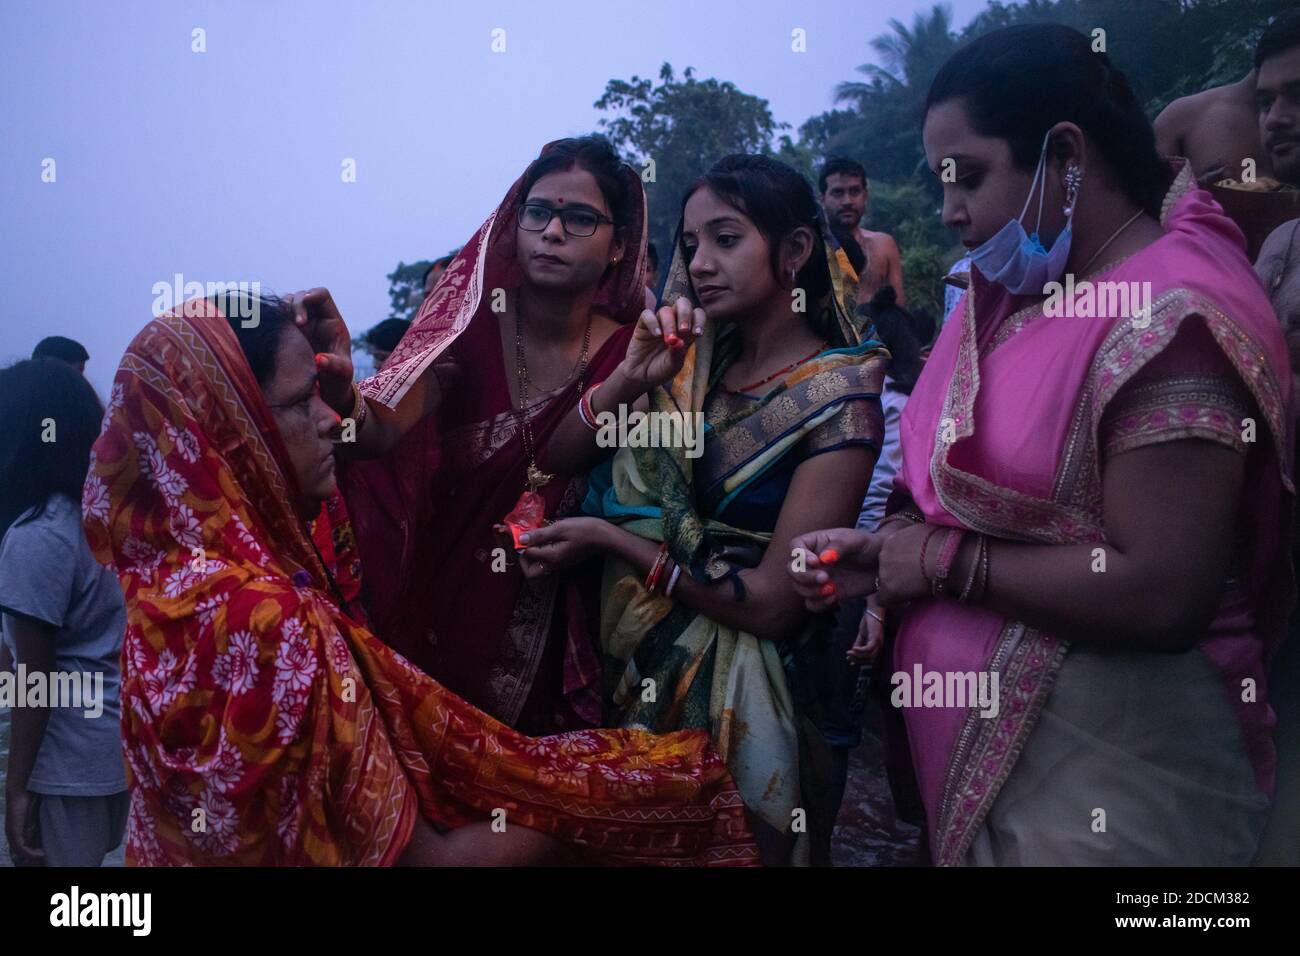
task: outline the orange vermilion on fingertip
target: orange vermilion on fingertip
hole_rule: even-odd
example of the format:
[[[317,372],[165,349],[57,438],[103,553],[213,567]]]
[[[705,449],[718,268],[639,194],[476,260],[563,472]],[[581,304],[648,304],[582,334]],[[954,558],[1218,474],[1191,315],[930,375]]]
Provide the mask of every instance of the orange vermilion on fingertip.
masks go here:
[[[824,597],[830,597],[834,595],[835,591],[835,586],[833,582],[827,582],[822,586],[820,594]]]
[[[833,564],[837,562],[839,556],[837,551],[833,548],[828,548],[819,555],[819,561],[826,564]]]
[[[327,356],[323,353],[317,353],[314,357],[315,362],[317,366],[324,366],[327,362]]]

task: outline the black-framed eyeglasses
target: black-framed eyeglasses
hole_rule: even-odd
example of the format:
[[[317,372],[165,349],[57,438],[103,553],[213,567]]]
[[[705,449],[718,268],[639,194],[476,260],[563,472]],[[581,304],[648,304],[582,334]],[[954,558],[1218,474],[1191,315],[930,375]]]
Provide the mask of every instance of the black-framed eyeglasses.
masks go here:
[[[614,220],[592,210],[583,208],[566,208],[559,211],[541,203],[524,203],[519,207],[518,226],[527,231],[540,232],[546,230],[556,213],[560,216],[564,230],[570,237],[591,237],[602,223],[614,224]]]

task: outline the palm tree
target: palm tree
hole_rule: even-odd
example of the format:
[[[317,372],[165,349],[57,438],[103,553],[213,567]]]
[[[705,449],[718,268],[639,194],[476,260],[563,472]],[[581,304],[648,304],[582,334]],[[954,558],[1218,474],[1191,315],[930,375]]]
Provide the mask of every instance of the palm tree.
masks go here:
[[[869,44],[884,65],[869,63],[858,66],[857,71],[868,77],[870,82],[852,81],[839,84],[835,92],[836,102],[853,102],[862,111],[872,99],[883,94],[902,92],[909,103],[919,104],[940,66],[957,47],[958,41],[952,27],[952,10],[946,3],[935,4],[928,13],[916,13],[911,29],[894,17],[888,22],[892,32],[875,37]]]

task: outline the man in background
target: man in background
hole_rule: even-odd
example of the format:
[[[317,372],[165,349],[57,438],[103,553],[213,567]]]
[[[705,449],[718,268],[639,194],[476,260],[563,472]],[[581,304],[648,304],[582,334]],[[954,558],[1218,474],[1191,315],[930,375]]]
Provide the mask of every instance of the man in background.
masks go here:
[[[1243,162],[1248,159],[1254,161],[1256,177],[1271,175],[1271,169],[1267,155],[1261,148],[1256,97],[1257,70],[1252,69],[1245,77],[1234,83],[1208,89],[1173,101],[1157,117],[1154,124],[1158,150],[1162,156],[1180,156],[1188,159],[1197,178],[1205,183],[1224,178],[1239,178],[1246,167]]]
[[[1256,54],[1258,125],[1259,136],[1278,180],[1293,187],[1300,187],[1300,12],[1292,12],[1276,19],[1263,33]],[[1293,378],[1300,386],[1300,252],[1299,243],[1300,219],[1293,218],[1273,230],[1263,244],[1256,262],[1256,268],[1284,330],[1290,347]]]
[[[1293,612],[1288,635],[1269,670],[1269,698],[1279,717],[1274,739],[1278,757],[1273,811],[1255,863],[1269,865],[1300,865],[1300,610]],[[1260,37],[1255,59],[1258,134],[1274,175],[1283,184],[1300,188],[1300,11],[1292,11],[1275,19]],[[1261,249],[1255,265],[1286,336],[1294,389],[1300,382],[1300,218],[1294,218],[1272,230]],[[1300,568],[1300,540],[1293,540],[1293,559]],[[1272,193],[1270,198],[1281,200],[1282,193]]]
[[[832,157],[824,164],[819,177],[819,190],[823,207],[828,219],[841,230],[852,233],[865,258],[865,264],[859,272],[858,302],[869,302],[884,285],[891,285],[895,290],[897,306],[905,307],[901,257],[895,240],[886,233],[867,230],[859,226],[867,211],[870,195],[865,168],[856,161],[841,157]]]

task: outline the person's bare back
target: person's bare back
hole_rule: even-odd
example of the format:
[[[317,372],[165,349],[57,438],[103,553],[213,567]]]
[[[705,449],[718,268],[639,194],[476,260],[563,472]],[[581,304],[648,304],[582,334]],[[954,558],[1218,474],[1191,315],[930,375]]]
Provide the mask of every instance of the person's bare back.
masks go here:
[[[1177,99],[1166,107],[1155,120],[1157,148],[1161,155],[1187,157],[1198,180],[1220,169],[1223,175],[1213,177],[1240,179],[1245,168],[1244,159],[1254,160],[1254,177],[1271,175],[1271,162],[1260,141],[1258,108],[1255,102],[1255,71],[1251,70],[1242,80]]]
[[[867,259],[859,279],[858,301],[865,303],[885,284],[891,284],[895,290],[897,305],[905,307],[900,251],[895,241],[889,234],[858,228],[854,233]]]

